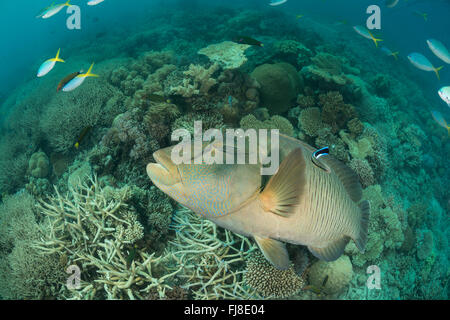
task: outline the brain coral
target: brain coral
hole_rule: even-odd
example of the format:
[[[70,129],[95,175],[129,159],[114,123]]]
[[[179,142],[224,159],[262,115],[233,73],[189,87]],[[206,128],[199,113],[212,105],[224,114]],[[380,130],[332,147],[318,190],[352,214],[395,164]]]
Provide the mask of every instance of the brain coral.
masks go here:
[[[331,262],[327,262],[320,260],[314,263],[311,267],[308,274],[310,283],[317,288],[321,288],[324,282],[325,277],[328,276],[328,280],[327,280],[323,289],[325,293],[329,294],[333,294],[338,293],[348,285],[351,280],[353,275],[353,271],[352,264],[348,256],[343,255],[335,261]]]
[[[49,160],[47,156],[44,152],[40,151],[33,154],[29,162],[28,172],[34,177],[37,178],[44,178],[48,176],[50,167]]]
[[[297,98],[302,86],[302,80],[293,66],[286,63],[277,63],[275,64],[266,64],[259,66],[252,72],[251,76],[255,78],[261,86],[260,91],[261,105],[269,109],[270,113],[282,113],[288,110],[292,102]]]
[[[292,266],[287,270],[278,270],[270,263],[269,263],[261,253],[258,251],[252,254],[247,261],[247,271],[245,274],[245,281],[250,287],[255,288],[257,292],[265,297],[288,297],[294,294],[304,287],[305,283],[303,278],[297,275]]]

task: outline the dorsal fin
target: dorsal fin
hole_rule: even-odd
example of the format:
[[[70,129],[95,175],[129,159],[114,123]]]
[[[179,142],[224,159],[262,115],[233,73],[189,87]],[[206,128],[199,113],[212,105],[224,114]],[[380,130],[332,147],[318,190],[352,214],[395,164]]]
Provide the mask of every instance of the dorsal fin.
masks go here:
[[[338,160],[329,155],[320,159],[328,165],[331,169],[338,177],[343,184],[345,188],[351,199],[355,202],[359,202],[362,197],[362,188],[358,177],[354,171],[344,164]]]
[[[277,172],[269,181],[264,189],[259,196],[261,202],[265,211],[269,211],[284,217],[288,217],[294,213],[297,205],[298,205],[306,183],[305,165],[306,165],[302,150],[299,147],[290,153],[282,162]]]

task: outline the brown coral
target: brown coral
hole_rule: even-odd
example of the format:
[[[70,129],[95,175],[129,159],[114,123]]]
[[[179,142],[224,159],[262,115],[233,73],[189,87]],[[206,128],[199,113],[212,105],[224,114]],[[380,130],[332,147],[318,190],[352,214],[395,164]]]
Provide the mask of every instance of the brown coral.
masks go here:
[[[341,129],[346,127],[347,123],[348,122],[357,116],[356,112],[353,106],[345,103],[342,96],[338,91],[332,91],[325,94],[321,94],[319,97],[319,103],[322,107],[322,118],[324,122],[332,126],[333,132],[337,132]]]
[[[251,254],[251,255],[247,261],[247,271],[244,280],[250,287],[254,288],[257,292],[265,297],[273,297],[280,298],[292,296],[305,286],[305,280],[300,276],[297,275],[292,265],[288,270],[279,270],[272,265],[272,264],[258,251]]]

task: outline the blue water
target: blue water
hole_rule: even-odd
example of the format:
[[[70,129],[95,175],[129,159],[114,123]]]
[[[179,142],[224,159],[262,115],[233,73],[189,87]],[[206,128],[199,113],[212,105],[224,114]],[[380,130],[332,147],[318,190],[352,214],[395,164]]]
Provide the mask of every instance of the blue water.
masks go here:
[[[0,2],[1,69],[0,84],[0,235],[9,233],[17,199],[28,193],[34,201],[56,197],[53,185],[64,193],[69,191],[70,177],[86,163],[90,173],[104,177],[105,183],[116,188],[128,185],[139,189],[142,195],[130,202],[144,227],[144,238],[138,242],[139,250],[151,253],[165,247],[174,236],[174,231],[154,232],[145,215],[154,214],[135,202],[149,196],[152,185],[145,172],[146,163],[153,161],[152,152],[169,145],[169,132],[178,125],[199,118],[212,127],[238,127],[250,112],[267,126],[273,114],[279,114],[290,122],[287,134],[319,148],[325,143],[336,147],[335,156],[357,171],[364,188],[363,197],[380,206],[372,208],[367,254],[362,255],[348,247],[343,254],[351,259],[353,272],[344,288],[324,294],[296,293],[295,298],[310,299],[448,299],[449,262],[450,160],[450,134],[433,120],[430,111],[438,111],[450,124],[450,109],[437,93],[441,87],[450,86],[450,66],[435,56],[427,46],[426,39],[436,38],[450,48],[450,0],[401,0],[395,8],[387,8],[382,0],[290,0],[281,6],[271,7],[268,0],[107,0],[95,6],[88,6],[85,0],[72,0],[71,4],[79,6],[81,14],[81,30],[69,30],[66,25],[69,15],[65,9],[49,19],[36,18],[41,9],[51,4],[49,0],[21,0]],[[219,78],[223,70],[213,72],[214,84],[209,91],[187,97],[171,91],[172,79],[179,79],[192,63],[207,69],[211,64],[207,58],[196,53],[211,44],[229,41],[238,34],[261,40],[265,47],[253,47],[247,51],[248,62],[242,66],[231,84]],[[248,77],[258,65],[289,62],[302,77],[302,87],[286,108],[279,112],[271,105],[264,104],[263,94],[275,94],[257,86],[258,100],[247,99],[246,86],[238,77]],[[5,274],[18,274],[10,261],[17,261],[21,245],[35,240],[25,238],[15,242],[5,236],[0,241],[0,298],[36,299],[49,298],[65,299],[70,295],[43,290],[37,293],[25,286],[11,286]],[[307,71],[321,52],[346,60],[339,74],[352,79],[342,86],[313,78]],[[381,9],[381,30],[372,31],[382,41],[379,48],[355,32],[352,27],[366,24],[366,7],[377,4]],[[55,91],[59,81],[71,73],[86,69],[95,61],[93,72],[100,74],[100,78],[88,78],[83,85],[68,95]],[[347,105],[353,105],[356,116],[341,115],[338,107],[326,118],[321,96],[337,91]],[[310,134],[300,119],[303,110],[313,106],[322,112],[321,126],[331,134]],[[412,51],[424,54],[435,67],[443,66],[439,81],[435,74],[417,69],[406,58]],[[368,290],[362,281],[369,265],[378,265],[382,271],[382,290]],[[59,47],[65,63],[58,63],[46,77],[36,78],[37,70],[44,61],[55,56]],[[156,115],[152,113],[154,94],[170,100],[178,111],[174,113],[164,108]],[[306,46],[310,53],[301,50],[284,52],[276,46],[286,39]],[[351,131],[349,119],[357,119],[367,131],[350,134],[350,143],[340,134]],[[365,138],[372,144],[367,155],[358,156],[352,147]],[[37,174],[31,157],[40,152],[44,159]],[[382,45],[399,52],[398,61],[383,54]],[[154,74],[164,66],[171,70],[161,80]],[[314,104],[306,106],[299,102],[303,96],[314,97]],[[46,281],[60,286],[65,282],[52,274]],[[164,52],[169,50],[174,53],[146,59],[152,52]],[[161,244],[150,249],[146,245],[151,237]],[[223,108],[234,105],[234,115],[227,114]],[[42,215],[34,211],[37,224],[43,223]],[[187,295],[196,298],[195,289],[186,289]],[[111,296],[104,292],[94,298],[106,299]],[[68,253],[58,252],[59,257],[72,259]],[[258,101],[246,110],[245,101]],[[318,263],[316,258],[309,254],[309,264]],[[131,247],[127,243],[123,248],[125,256]],[[363,161],[369,167],[355,169]],[[312,277],[305,276],[309,285],[313,284]],[[427,13],[426,20],[418,12]],[[245,269],[244,262],[236,270]],[[81,148],[73,148],[76,141]]]

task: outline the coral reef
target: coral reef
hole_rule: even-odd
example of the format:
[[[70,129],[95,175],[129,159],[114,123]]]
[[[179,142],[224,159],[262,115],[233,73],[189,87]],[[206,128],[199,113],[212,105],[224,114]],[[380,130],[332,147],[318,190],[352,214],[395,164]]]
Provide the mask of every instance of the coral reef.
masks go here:
[[[302,88],[302,81],[296,70],[292,65],[285,63],[279,63],[275,64],[265,64],[257,67],[250,75],[257,80],[261,87],[260,91],[261,105],[266,108],[272,113],[282,113],[288,110],[292,103],[296,98]]]
[[[292,265],[288,270],[278,270],[259,252],[254,252],[247,258],[247,269],[244,277],[246,284],[254,289],[265,298],[285,298],[294,295],[305,286],[305,280],[295,272]]]
[[[348,256],[343,255],[338,259],[331,262],[320,261],[315,262],[309,269],[308,274],[309,283],[311,283],[314,287],[319,288],[328,294],[335,294],[341,292],[344,288],[348,286],[353,276],[352,264]]]
[[[247,57],[245,56],[245,52],[251,45],[241,44],[229,41],[226,41],[221,43],[209,45],[209,46],[198,51],[198,54],[206,55],[212,62],[218,64],[224,69],[234,69],[238,68],[243,65],[247,61]]]

